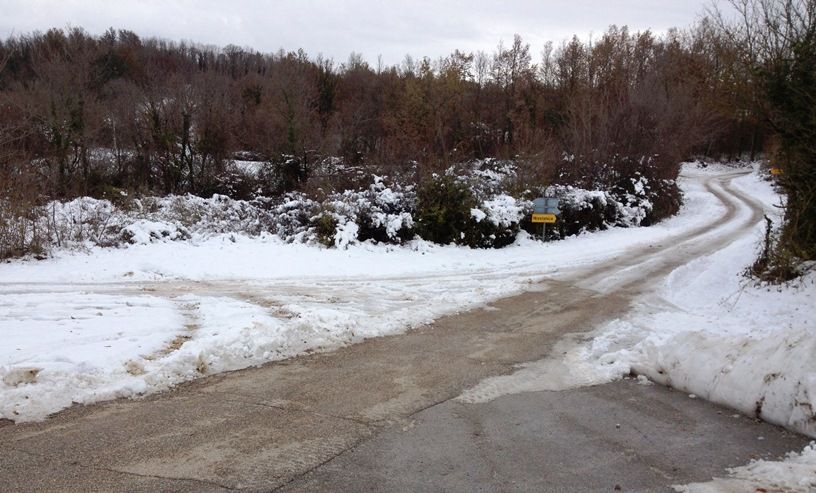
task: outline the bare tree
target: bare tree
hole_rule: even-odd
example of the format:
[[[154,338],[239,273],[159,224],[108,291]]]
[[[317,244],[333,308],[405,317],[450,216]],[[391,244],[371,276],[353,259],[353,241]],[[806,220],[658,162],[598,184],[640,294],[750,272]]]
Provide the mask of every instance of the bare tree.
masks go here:
[[[783,229],[777,259],[796,257],[806,260],[816,259],[816,3],[811,0],[730,0],[729,4],[737,14],[731,18],[720,9],[713,9],[712,14],[722,34],[742,45],[742,60],[757,80],[757,108],[769,123],[777,137],[778,144],[772,157],[776,165],[785,169],[781,182],[788,195]],[[783,272],[780,276],[785,277],[793,274]]]

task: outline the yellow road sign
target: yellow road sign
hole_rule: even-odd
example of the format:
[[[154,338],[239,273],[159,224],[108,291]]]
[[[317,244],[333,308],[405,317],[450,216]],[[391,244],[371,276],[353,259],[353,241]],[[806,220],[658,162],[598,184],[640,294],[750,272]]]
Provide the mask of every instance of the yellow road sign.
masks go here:
[[[532,216],[532,223],[539,223],[552,224],[556,222],[556,214],[542,214],[534,213]]]
[[[770,173],[774,175],[784,174],[782,169],[777,167],[774,167],[770,169]]]

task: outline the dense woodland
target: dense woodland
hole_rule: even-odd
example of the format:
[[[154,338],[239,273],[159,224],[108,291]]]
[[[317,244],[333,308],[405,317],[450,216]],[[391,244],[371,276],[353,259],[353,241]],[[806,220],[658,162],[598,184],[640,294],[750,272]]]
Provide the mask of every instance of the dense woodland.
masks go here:
[[[761,129],[753,117],[735,52],[705,23],[693,30],[660,37],[615,27],[590,44],[574,39],[539,55],[519,36],[491,54],[458,52],[439,60],[407,58],[399,67],[371,67],[357,54],[340,64],[301,52],[263,54],[232,46],[220,49],[142,38],[131,32],[111,30],[97,38],[78,28],[17,36],[0,44],[3,123],[13,141],[4,144],[3,160],[12,163],[34,163],[43,193],[53,198],[97,193],[106,185],[159,193],[208,193],[236,151],[263,161],[297,163],[282,188],[296,187],[323,158],[340,156],[346,164],[404,168],[413,162],[432,167],[474,158],[519,156],[546,175],[554,172],[564,154],[577,156],[578,166],[569,167],[570,179],[598,178],[605,167],[615,167],[622,161],[652,157],[661,174],[672,176],[675,164],[693,153],[736,155],[761,149]],[[98,166],[100,149],[115,166]]]
[[[352,167],[389,175],[404,174],[418,184],[450,165],[488,157],[514,160],[529,184],[567,184],[604,189],[637,175],[656,179],[675,179],[679,163],[696,156],[748,160],[768,151],[792,168],[791,180],[807,176],[812,188],[814,168],[814,2],[781,0],[739,0],[743,18],[728,22],[714,13],[691,28],[658,35],[613,26],[590,42],[577,39],[532,48],[519,36],[498,45],[492,53],[455,53],[440,59],[406,57],[399,66],[372,66],[356,53],[342,63],[298,51],[267,54],[235,46],[220,48],[141,37],[130,31],[112,29],[98,37],[77,28],[17,35],[0,42],[0,182],[5,212],[23,214],[37,203],[86,195],[105,198],[122,191],[147,195],[190,193],[207,197],[217,192],[239,198],[280,195],[287,191],[353,187],[349,179],[326,171]],[[815,257],[813,225],[803,236],[791,235],[798,258]],[[236,159],[265,162],[259,176],[244,176],[231,162]],[[813,214],[813,189],[792,198]]]

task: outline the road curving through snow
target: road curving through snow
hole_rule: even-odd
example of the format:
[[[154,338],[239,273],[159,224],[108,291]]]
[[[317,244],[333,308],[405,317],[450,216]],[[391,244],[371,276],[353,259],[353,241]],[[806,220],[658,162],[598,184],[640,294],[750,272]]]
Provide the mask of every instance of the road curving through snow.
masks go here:
[[[685,306],[721,306],[706,285],[718,286],[725,294],[731,282],[740,282],[733,265],[746,261],[724,246],[723,253],[734,262],[709,261],[701,267],[687,260],[697,249],[726,238],[714,230],[738,231],[751,214],[735,201],[731,209],[706,188],[705,181],[722,179],[742,187],[733,171],[720,171],[685,181],[689,206],[678,217],[653,229],[614,231],[549,245],[518,245],[502,252],[438,249],[397,255],[399,261],[414,258],[419,265],[384,265],[385,274],[349,276],[355,265],[340,266],[346,273],[297,279],[281,270],[279,278],[222,279],[215,275],[222,267],[209,265],[185,279],[178,268],[164,281],[113,282],[101,268],[84,279],[88,302],[71,302],[70,285],[5,285],[12,306],[23,293],[36,303],[36,291],[61,291],[72,310],[94,310],[102,296],[162,300],[172,306],[176,325],[147,356],[155,367],[143,366],[143,383],[165,374],[181,382],[187,369],[196,381],[150,397],[76,406],[41,422],[13,425],[0,421],[1,482],[17,489],[106,489],[223,491],[234,489],[308,491],[338,487],[344,478],[353,485],[389,489],[417,489],[422,481],[506,490],[517,484],[534,490],[561,489],[574,485],[598,491],[614,487],[655,491],[673,484],[704,481],[757,455],[769,460],[806,444],[802,437],[656,385],[640,385],[631,379],[563,392],[538,392],[503,397],[486,404],[467,404],[454,400],[463,391],[496,376],[512,374],[520,362],[553,361],[550,384],[563,388],[578,370],[593,378],[598,366],[627,372],[621,353],[662,327],[651,323],[635,329],[628,340],[613,330],[604,348],[601,330],[641,309],[645,315],[673,312]],[[439,318],[393,337],[372,337],[356,345],[336,342],[352,333],[385,334],[393,315],[414,321],[435,309],[453,310],[512,288],[525,292]],[[288,342],[293,351],[311,352],[320,337],[345,347],[229,373],[217,373],[218,367],[277,357],[262,351]],[[368,259],[366,274],[375,268],[377,253],[366,249],[343,254]],[[43,369],[36,382],[15,386],[33,393],[51,372]],[[152,265],[169,275],[169,261],[159,255]],[[314,258],[339,258],[337,252],[319,252]],[[575,348],[598,349],[598,354],[571,352]],[[702,269],[712,274],[701,279],[689,275]],[[626,266],[619,265],[625,252],[633,252]],[[610,354],[612,365],[597,358]],[[49,355],[47,337],[40,347]],[[576,358],[552,358],[565,352]],[[534,262],[544,251],[550,258]]]
[[[726,213],[718,220],[689,233],[683,240],[661,246],[662,254],[654,255],[643,249],[626,260],[608,262],[577,276],[566,274],[559,279],[601,293],[629,293],[629,307],[623,315],[604,322],[600,327],[578,327],[561,342],[555,357],[524,364],[515,374],[488,379],[460,396],[464,402],[484,402],[510,393],[565,389],[608,382],[633,373],[810,436],[816,436],[816,330],[812,300],[816,292],[816,277],[813,273],[787,287],[759,286],[742,275],[756,257],[758,244],[764,233],[763,215],[780,218],[774,204],[779,198],[754,176],[725,175],[709,181],[708,188],[726,206]]]
[[[249,367],[314,351],[323,351],[378,336],[400,333],[449,314],[465,311],[497,299],[532,290],[548,289],[540,282],[547,279],[566,280],[588,289],[645,291],[651,284],[642,278],[647,271],[658,277],[694,252],[728,241],[736,229],[743,235],[758,212],[723,184],[747,173],[743,170],[700,171],[687,165],[681,183],[686,194],[686,205],[680,215],[654,227],[600,232],[546,245],[525,238],[503,250],[472,250],[456,247],[440,247],[418,242],[402,248],[363,245],[345,250],[330,250],[282,243],[273,239],[223,238],[195,244],[173,242],[112,250],[95,250],[86,255],[65,253],[45,262],[16,262],[0,266],[0,333],[15,333],[20,340],[0,346],[0,375],[30,367],[40,370],[35,382],[13,385],[0,383],[0,417],[17,421],[36,420],[69,405],[153,393],[202,376]],[[41,321],[20,316],[20,310],[42,312]],[[157,307],[145,316],[131,308],[146,304]],[[106,303],[125,307],[111,316],[102,308]],[[40,344],[31,343],[27,335],[35,334]]]

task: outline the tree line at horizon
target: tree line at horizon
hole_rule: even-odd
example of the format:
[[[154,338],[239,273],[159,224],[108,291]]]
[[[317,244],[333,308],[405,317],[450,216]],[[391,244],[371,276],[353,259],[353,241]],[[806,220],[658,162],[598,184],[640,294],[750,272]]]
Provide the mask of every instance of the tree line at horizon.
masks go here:
[[[42,191],[52,198],[94,193],[95,180],[158,193],[203,192],[237,151],[266,162],[292,156],[305,168],[326,156],[340,157],[347,164],[401,169],[415,162],[430,168],[484,157],[521,158],[551,174],[563,155],[577,157],[575,179],[618,161],[656,157],[670,177],[673,165],[692,154],[736,156],[761,150],[762,130],[751,111],[734,51],[718,39],[708,22],[691,30],[660,36],[613,26],[592,44],[574,38],[556,47],[547,44],[538,60],[520,35],[491,53],[455,53],[435,60],[406,58],[402,64],[374,69],[357,53],[341,64],[300,51],[265,54],[229,45],[221,49],[140,37],[132,32],[112,29],[97,37],[77,28],[14,36],[0,43],[0,60],[6,62],[0,78],[3,129],[13,129],[13,141],[3,146],[2,158],[17,163],[36,162],[36,171],[49,185]],[[115,166],[94,167],[94,150],[106,149]]]

